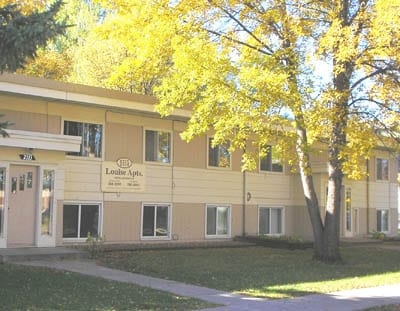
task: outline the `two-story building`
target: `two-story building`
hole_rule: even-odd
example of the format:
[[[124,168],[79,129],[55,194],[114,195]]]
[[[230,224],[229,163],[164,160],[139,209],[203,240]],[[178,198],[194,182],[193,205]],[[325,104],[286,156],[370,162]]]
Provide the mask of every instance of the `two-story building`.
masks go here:
[[[88,235],[104,236],[108,243],[151,243],[155,241],[183,242],[228,239],[244,234],[294,235],[312,239],[312,232],[298,175],[290,172],[289,168],[280,162],[272,146],[268,155],[260,160],[257,171],[241,173],[241,156],[239,152],[230,154],[224,144],[213,148],[211,144],[212,135],[199,137],[188,143],[181,140],[179,135],[185,128],[191,111],[177,109],[170,117],[162,119],[154,110],[155,98],[151,97],[18,75],[5,74],[0,76],[0,120],[13,123],[7,129],[8,137],[0,137],[0,247],[53,246],[86,241]],[[382,231],[389,235],[397,235],[397,159],[383,148],[367,161],[369,177],[360,181],[344,180],[341,236],[346,237],[366,236],[374,231]],[[327,178],[327,158],[314,156],[315,182],[322,209],[326,198]]]

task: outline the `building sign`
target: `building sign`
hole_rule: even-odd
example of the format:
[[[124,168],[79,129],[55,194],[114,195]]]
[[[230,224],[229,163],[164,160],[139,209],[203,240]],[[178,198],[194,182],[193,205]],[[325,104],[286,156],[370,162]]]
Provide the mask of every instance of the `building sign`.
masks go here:
[[[145,165],[135,164],[128,158],[121,158],[114,162],[112,161],[104,161],[102,164],[102,184],[101,182],[103,192],[141,192],[145,191]]]

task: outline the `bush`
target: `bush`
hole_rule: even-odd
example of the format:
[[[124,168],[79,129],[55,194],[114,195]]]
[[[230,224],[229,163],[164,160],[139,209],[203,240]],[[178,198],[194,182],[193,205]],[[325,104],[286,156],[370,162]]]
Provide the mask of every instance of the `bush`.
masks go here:
[[[105,237],[101,236],[92,236],[89,231],[86,241],[87,245],[87,249],[89,253],[91,258],[95,258],[104,250],[103,246],[105,241]]]
[[[262,246],[274,248],[293,249],[305,249],[313,247],[313,243],[309,241],[304,241],[302,238],[294,236],[284,236],[286,235],[279,236],[261,235],[256,236],[248,236],[236,238],[239,240],[246,241]]]

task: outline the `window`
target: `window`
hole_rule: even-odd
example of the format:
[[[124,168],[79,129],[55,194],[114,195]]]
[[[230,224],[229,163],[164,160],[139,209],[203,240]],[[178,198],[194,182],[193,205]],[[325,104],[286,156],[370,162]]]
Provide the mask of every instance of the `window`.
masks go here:
[[[63,210],[63,238],[86,238],[90,235],[95,237],[99,236],[100,206],[99,204],[65,204]]]
[[[54,189],[54,185],[55,171],[53,170],[49,170],[45,169],[44,171],[43,169],[42,191],[41,221],[41,235],[52,235],[53,210]]]
[[[266,149],[266,155],[261,157],[260,160],[260,170],[262,171],[279,172],[283,172],[283,165],[281,164],[281,160],[279,156],[279,154],[275,148],[271,146],[267,146]]]
[[[209,236],[218,236],[216,237],[230,236],[230,208],[231,207],[227,206],[207,205],[206,210],[206,235]]]
[[[75,156],[90,157],[101,158],[102,150],[102,125],[70,121],[64,121],[64,135],[78,136],[82,138],[81,148],[79,152],[69,152],[66,154]]]
[[[156,238],[170,238],[170,205],[166,204],[144,204],[142,211],[142,237],[145,238],[149,237]]]
[[[231,165],[231,159],[229,151],[230,144],[228,143],[221,144],[214,147],[212,146],[213,138],[209,138],[208,141],[208,166],[212,167],[229,168]]]
[[[283,234],[283,208],[273,208],[259,207],[259,234],[273,234],[278,235]]]
[[[388,232],[389,230],[389,210],[387,209],[380,209],[382,210],[377,210],[377,231],[380,232]]]
[[[378,158],[377,161],[377,180],[388,180],[389,178],[389,160],[387,159]]]
[[[145,161],[155,162],[162,163],[171,163],[171,132],[165,132],[150,130],[145,130]]]

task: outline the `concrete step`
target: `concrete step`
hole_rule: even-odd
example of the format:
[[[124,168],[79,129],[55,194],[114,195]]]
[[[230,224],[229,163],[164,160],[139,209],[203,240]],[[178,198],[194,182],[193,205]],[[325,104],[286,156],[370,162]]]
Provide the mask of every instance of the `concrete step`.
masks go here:
[[[89,258],[89,254],[85,251],[72,248],[64,247],[28,247],[26,248],[14,248],[0,249],[0,263],[11,262],[31,261],[36,260],[51,260],[74,259],[80,259]]]

